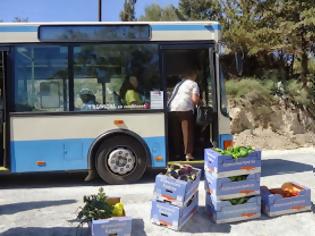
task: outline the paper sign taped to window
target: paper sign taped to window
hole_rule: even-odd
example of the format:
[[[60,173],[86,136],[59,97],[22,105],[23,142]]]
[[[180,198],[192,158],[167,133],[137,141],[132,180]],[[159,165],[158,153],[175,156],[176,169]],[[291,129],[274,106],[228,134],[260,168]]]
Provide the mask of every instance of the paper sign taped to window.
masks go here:
[[[150,105],[151,109],[163,109],[164,107],[163,96],[164,98],[163,93],[163,91],[151,91],[150,94],[150,100],[151,104]]]

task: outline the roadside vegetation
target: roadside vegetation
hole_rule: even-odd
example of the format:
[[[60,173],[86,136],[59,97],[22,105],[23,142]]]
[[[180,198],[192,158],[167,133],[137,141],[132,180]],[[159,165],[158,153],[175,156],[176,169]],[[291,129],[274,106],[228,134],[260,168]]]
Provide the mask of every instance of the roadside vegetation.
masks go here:
[[[134,8],[125,4],[122,20],[161,21],[215,20],[220,22],[223,28],[223,41],[226,45],[228,53],[222,58],[225,65],[228,95],[237,102],[242,98],[273,102],[280,98],[302,109],[308,110],[315,118],[315,9],[314,0],[268,0],[264,1],[222,0],[180,0],[178,7],[171,5],[162,8],[156,2],[146,7],[144,15],[136,19],[134,15]],[[238,58],[238,70],[236,62],[235,58]]]

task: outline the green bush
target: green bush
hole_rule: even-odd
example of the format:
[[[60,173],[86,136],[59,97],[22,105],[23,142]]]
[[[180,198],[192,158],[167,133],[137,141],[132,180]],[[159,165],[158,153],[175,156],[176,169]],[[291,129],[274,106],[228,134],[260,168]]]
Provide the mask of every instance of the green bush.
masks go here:
[[[315,74],[315,58],[313,57],[311,58],[309,58],[308,65],[309,74]],[[295,60],[294,68],[294,72],[297,74],[300,74],[302,70],[301,67],[301,61],[297,60]]]
[[[287,84],[286,91],[289,96],[290,100],[291,99],[298,104],[303,105],[307,107],[311,105],[311,101],[310,94],[305,87],[304,89],[302,84],[296,80],[289,80]]]
[[[244,98],[252,100],[258,100],[260,99],[267,100],[271,101],[273,98],[272,94],[275,87],[275,82],[272,80],[266,80],[264,81],[253,78],[243,78],[245,79],[238,80],[232,79],[227,81],[226,84],[226,90],[229,97],[233,99],[237,99]]]
[[[282,79],[283,77],[283,73],[280,73],[282,72],[278,70],[280,69],[264,69],[261,74],[260,78],[263,80],[278,81]]]

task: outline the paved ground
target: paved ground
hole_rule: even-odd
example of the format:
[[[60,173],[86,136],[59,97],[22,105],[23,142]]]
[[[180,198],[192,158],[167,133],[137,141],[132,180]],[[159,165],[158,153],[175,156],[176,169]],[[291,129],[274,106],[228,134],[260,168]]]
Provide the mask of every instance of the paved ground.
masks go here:
[[[104,185],[99,179],[89,183],[82,182],[84,174],[69,174],[47,175],[40,175],[0,176],[0,236],[27,236],[31,235],[46,236],[79,236],[88,235],[88,231],[84,229],[76,229],[77,223],[72,221],[76,215],[77,209],[82,203],[83,195],[97,192],[98,187]],[[315,208],[310,212],[279,217],[271,219],[264,217],[260,219],[241,223],[218,225],[211,223],[205,213],[204,206],[205,195],[202,182],[200,186],[200,204],[199,211],[183,229],[181,233],[155,226],[150,223],[150,202],[152,195],[155,173],[150,173],[138,184],[123,186],[104,186],[106,193],[113,196],[121,196],[126,206],[127,214],[133,217],[133,235],[139,236],[146,235],[210,235],[248,235],[263,236],[280,235],[291,236],[301,235],[310,236],[315,234]],[[280,186],[284,182],[293,180],[310,187],[312,191],[312,199],[315,203],[315,178],[312,170],[315,165],[315,149],[301,149],[292,151],[271,151],[263,153],[263,161],[262,184],[272,187]]]

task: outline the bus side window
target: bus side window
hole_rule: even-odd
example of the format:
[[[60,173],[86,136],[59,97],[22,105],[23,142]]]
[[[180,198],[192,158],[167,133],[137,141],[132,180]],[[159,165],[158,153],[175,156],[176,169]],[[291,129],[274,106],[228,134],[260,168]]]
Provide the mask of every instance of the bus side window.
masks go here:
[[[58,82],[41,82],[40,85],[40,91],[39,95],[40,99],[40,107],[43,109],[50,109],[54,108],[56,109],[60,107],[61,106],[60,102],[61,98],[60,93],[60,87]]]
[[[14,95],[14,103],[13,111],[19,112],[30,111],[52,112],[67,111],[69,102],[67,94],[68,88],[68,48],[64,46],[46,45],[25,45],[21,46],[16,46],[14,49],[15,64],[14,65],[14,78],[15,82]]]

